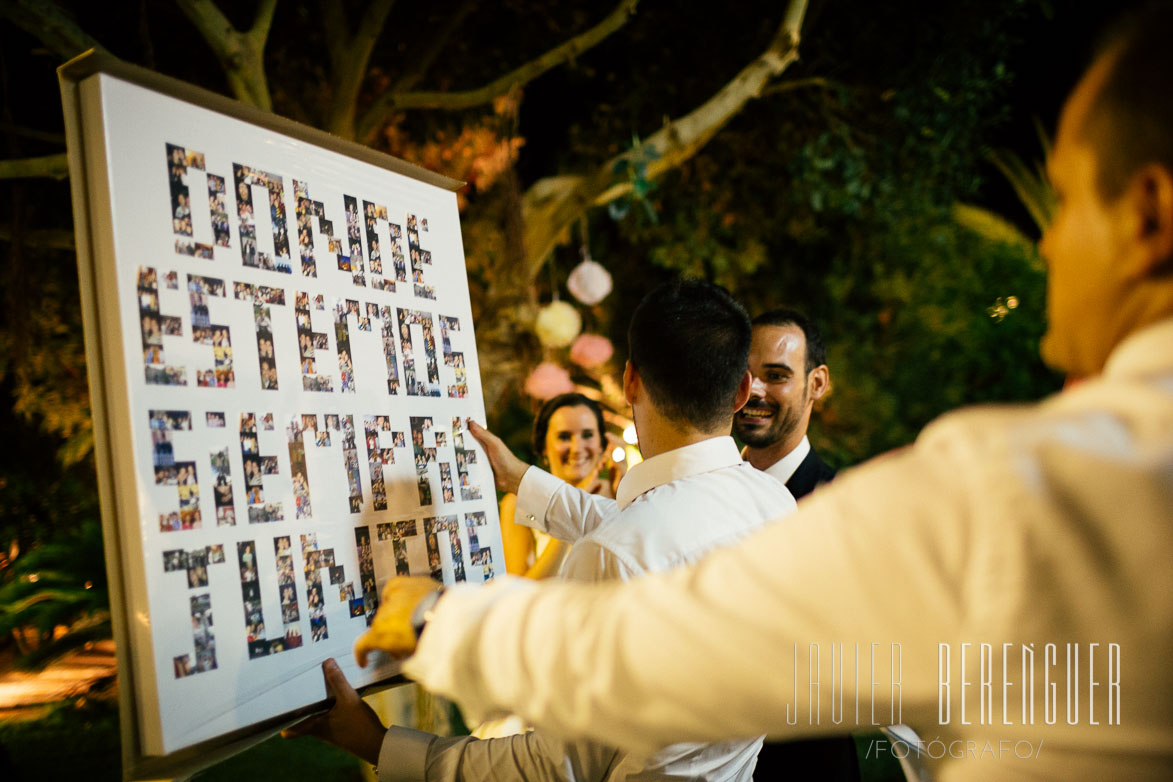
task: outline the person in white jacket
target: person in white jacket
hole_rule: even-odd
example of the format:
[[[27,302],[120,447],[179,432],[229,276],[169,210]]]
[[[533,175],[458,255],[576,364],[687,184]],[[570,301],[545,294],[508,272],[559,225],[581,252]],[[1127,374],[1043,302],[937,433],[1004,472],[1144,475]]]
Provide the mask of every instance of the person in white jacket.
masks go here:
[[[1059,202],[1040,248],[1049,265],[1044,359],[1082,381],[1035,405],[981,407],[949,414],[928,426],[912,447],[848,471],[806,499],[797,514],[689,567],[617,585],[498,585],[478,591],[452,589],[436,600],[429,585],[408,580],[388,584],[382,636],[396,642],[375,645],[408,658],[403,670],[430,690],[455,699],[471,715],[508,707],[544,728],[645,752],[671,740],[714,740],[763,731],[774,737],[835,733],[873,722],[904,720],[917,729],[939,780],[1165,780],[1173,778],[1173,436],[1173,100],[1172,8],[1166,3],[1149,9],[1116,34],[1083,77],[1063,108],[1049,171]],[[417,646],[409,617],[424,595],[434,603]],[[846,672],[837,683],[827,666],[832,648],[846,651]],[[821,689],[807,685],[815,660],[823,660]],[[839,725],[829,718],[832,703],[840,703]]]
[[[723,289],[701,281],[664,284],[648,294],[634,313],[629,332],[630,361],[625,371],[624,392],[631,405],[644,460],[623,477],[614,500],[587,492],[515,458],[503,442],[480,427],[470,428],[488,454],[500,490],[517,493],[516,521],[573,544],[560,570],[562,578],[580,581],[623,580],[694,561],[712,549],[736,543],[769,520],[793,511],[796,503],[784,484],[744,462],[729,432],[734,413],[748,398],[751,379],[746,366],[752,331],[745,311]],[[359,701],[335,665],[326,668],[327,684],[338,703],[331,712],[305,727],[377,764],[379,780],[503,780],[540,779],[594,782],[629,780],[694,780],[750,782],[762,738],[753,734],[720,742],[677,743],[649,755],[636,755],[593,741],[568,741],[542,730],[482,741],[466,737],[451,739],[397,727],[387,730]]]

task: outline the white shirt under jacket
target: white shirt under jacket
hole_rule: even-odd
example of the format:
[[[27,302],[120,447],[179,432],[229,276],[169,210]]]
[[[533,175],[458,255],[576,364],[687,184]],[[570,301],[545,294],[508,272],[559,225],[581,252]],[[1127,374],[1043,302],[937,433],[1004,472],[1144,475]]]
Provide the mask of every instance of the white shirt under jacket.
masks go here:
[[[1135,333],[1115,348],[1102,375],[1033,405],[978,407],[947,415],[928,426],[912,447],[848,471],[809,497],[787,523],[769,525],[732,549],[715,552],[694,566],[620,585],[525,585],[513,580],[481,590],[453,589],[440,603],[405,671],[429,689],[458,701],[471,717],[509,707],[534,724],[638,751],[679,740],[714,740],[763,731],[778,737],[830,731],[828,644],[840,641],[861,646],[860,685],[853,684],[850,646],[845,683],[848,724],[902,720],[918,730],[939,780],[1167,780],[1173,777],[1173,331],[1172,318]],[[807,724],[814,693],[807,685],[807,644],[822,643],[821,725]],[[1109,724],[1108,644],[1119,644],[1119,723]],[[991,713],[983,725],[980,646],[990,644]],[[938,703],[938,644],[949,644],[952,687]],[[1078,693],[1067,699],[1067,644],[1079,644]],[[901,643],[900,690],[890,687],[888,644]],[[1021,649],[1033,644],[1035,680],[1023,676]],[[1021,712],[1023,694],[1035,698],[1034,724]],[[1056,644],[1057,665],[1047,671],[1046,644]],[[970,644],[964,673],[958,668],[963,643]],[[868,649],[879,643],[873,678]],[[1044,709],[1051,702],[1058,708],[1048,726]],[[1004,671],[1002,644],[1012,644]]]
[[[660,454],[631,468],[618,486],[616,500],[590,495],[534,467],[527,471],[519,487],[516,520],[574,544],[561,568],[562,578],[584,581],[626,579],[692,562],[716,547],[734,544],[768,521],[793,513],[796,502],[783,484],[743,462],[732,437],[717,437]],[[449,739],[393,726],[385,738],[378,765],[380,782],[399,780],[506,780],[527,779],[619,782],[623,780],[701,780],[750,782],[762,736],[719,742],[675,744],[650,755],[648,751],[637,755],[592,741],[564,741],[541,729],[523,735],[479,741],[465,737]],[[495,676],[512,677],[528,663],[521,657],[509,661]],[[435,639],[430,624],[424,635]],[[584,648],[588,660],[594,651]]]
[[[808,438],[804,435],[801,441],[792,451],[763,471],[785,484],[792,477],[809,453],[811,448]]]

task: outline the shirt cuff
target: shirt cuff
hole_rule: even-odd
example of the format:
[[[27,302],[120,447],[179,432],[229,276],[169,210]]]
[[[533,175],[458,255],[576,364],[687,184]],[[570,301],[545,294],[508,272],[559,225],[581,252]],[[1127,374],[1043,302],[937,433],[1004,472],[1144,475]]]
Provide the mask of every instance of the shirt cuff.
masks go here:
[[[452,699],[461,693],[468,696],[467,680],[471,673],[470,668],[483,662],[478,659],[464,659],[461,654],[470,635],[476,631],[479,621],[490,608],[500,600],[519,590],[528,590],[537,586],[537,582],[520,577],[504,576],[484,585],[458,584],[448,588],[435,606],[426,628],[420,637],[415,652],[402,663],[401,672],[433,693]],[[481,702],[466,697],[464,715],[469,724],[477,724],[489,713]]]
[[[564,481],[536,467],[531,466],[525,472],[518,488],[515,521],[525,526],[545,531],[546,527],[546,515],[556,491],[566,485]]]
[[[382,743],[378,759],[377,772],[378,782],[418,782],[425,778],[428,749],[437,736],[432,734],[392,725],[387,731]]]

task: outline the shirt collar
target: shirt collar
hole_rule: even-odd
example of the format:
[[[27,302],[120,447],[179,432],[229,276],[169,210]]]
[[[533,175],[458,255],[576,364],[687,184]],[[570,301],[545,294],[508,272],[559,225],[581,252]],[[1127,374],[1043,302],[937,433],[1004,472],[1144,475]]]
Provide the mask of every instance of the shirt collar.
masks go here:
[[[788,482],[809,453],[811,448],[808,438],[805,434],[801,441],[794,449],[781,459],[763,471],[784,484]]]
[[[726,467],[741,464],[742,458],[731,436],[720,436],[707,439],[657,455],[634,466],[628,471],[619,484],[616,495],[619,510],[623,510],[641,495],[663,484]]]
[[[1167,318],[1144,328],[1126,337],[1110,354],[1105,366],[1104,374],[1114,376],[1137,376],[1169,371],[1173,364],[1173,318]]]

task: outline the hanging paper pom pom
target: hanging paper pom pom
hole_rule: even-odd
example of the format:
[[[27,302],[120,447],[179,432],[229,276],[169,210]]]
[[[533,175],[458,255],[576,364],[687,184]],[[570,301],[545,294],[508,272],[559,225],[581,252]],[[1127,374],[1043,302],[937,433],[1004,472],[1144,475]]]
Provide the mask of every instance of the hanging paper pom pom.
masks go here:
[[[554,301],[540,310],[536,320],[535,329],[538,337],[543,346],[550,348],[559,348],[568,346],[581,331],[582,323],[580,314],[573,306],[568,303],[560,301]]]
[[[610,340],[600,335],[583,333],[575,340],[570,349],[569,356],[571,361],[587,369],[591,369],[601,365],[611,358],[614,350]]]
[[[539,400],[544,401],[560,394],[574,391],[574,385],[567,370],[560,366],[551,362],[543,362],[532,371],[524,383],[524,389],[527,394]]]
[[[592,260],[588,259],[578,264],[570,274],[567,283],[567,288],[573,296],[585,305],[592,306],[598,303],[612,291],[612,278],[609,272],[600,264]]]

